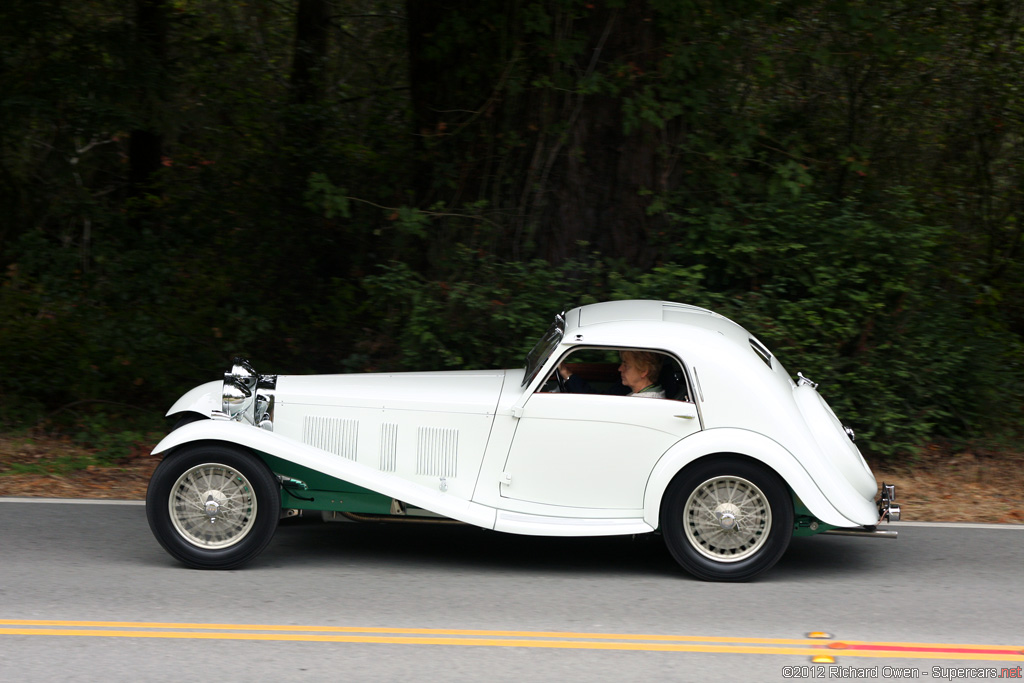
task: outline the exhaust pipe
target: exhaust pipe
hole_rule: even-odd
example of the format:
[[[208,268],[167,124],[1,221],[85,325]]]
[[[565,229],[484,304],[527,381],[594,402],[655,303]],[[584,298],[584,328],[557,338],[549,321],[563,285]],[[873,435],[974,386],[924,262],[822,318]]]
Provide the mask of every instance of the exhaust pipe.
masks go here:
[[[883,530],[872,527],[862,527],[860,528],[841,528],[833,529],[822,532],[822,534],[834,535],[866,537],[877,538],[896,539],[899,533],[894,530]]]

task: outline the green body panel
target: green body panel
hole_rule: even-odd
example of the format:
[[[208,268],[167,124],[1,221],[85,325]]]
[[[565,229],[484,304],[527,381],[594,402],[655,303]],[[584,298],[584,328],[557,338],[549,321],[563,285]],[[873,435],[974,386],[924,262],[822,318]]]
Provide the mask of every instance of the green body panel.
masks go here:
[[[301,481],[308,486],[308,490],[295,486],[282,486],[281,497],[281,506],[285,509],[320,510],[374,514],[390,514],[392,499],[381,494],[263,452],[258,452],[261,458],[275,474]]]
[[[281,495],[281,508],[286,509],[294,509],[322,511],[349,512],[367,514],[391,514],[392,499],[373,492],[347,492],[293,489],[294,494],[286,488],[282,488]]]
[[[793,537],[803,537],[816,535],[828,530],[836,527],[822,522],[812,515],[809,510],[796,494],[791,492],[793,501],[794,513],[794,524]]]

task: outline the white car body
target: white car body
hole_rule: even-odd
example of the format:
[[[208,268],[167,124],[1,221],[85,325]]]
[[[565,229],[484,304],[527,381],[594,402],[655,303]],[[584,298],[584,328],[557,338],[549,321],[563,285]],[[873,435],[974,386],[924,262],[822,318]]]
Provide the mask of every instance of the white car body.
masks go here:
[[[881,511],[875,499],[878,486],[862,455],[810,381],[793,381],[777,359],[746,330],[722,316],[697,307],[661,301],[617,301],[578,307],[564,315],[564,332],[537,371],[513,370],[304,376],[279,376],[264,393],[262,419],[251,408],[229,419],[221,382],[211,382],[186,393],[167,413],[208,417],[172,431],[153,451],[164,454],[193,444],[218,442],[241,447],[263,458],[280,480],[303,486],[304,495],[285,485],[282,507],[360,513],[358,501],[347,503],[322,488],[310,487],[300,475],[314,472],[387,498],[397,514],[433,514],[498,531],[549,536],[590,536],[648,533],[659,529],[666,492],[680,473],[690,465],[723,456],[751,460],[782,478],[791,493],[798,526],[813,530],[856,529],[869,534],[882,517],[899,513],[888,494]],[[683,384],[684,400],[646,399],[616,395],[539,391],[563,362],[581,348],[594,352],[639,349],[663,353]]]

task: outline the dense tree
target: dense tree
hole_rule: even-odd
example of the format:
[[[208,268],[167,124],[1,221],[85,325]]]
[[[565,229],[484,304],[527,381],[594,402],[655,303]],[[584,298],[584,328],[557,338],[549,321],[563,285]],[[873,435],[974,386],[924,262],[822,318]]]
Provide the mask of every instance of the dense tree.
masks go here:
[[[991,436],[1021,427],[1021,339],[1024,329],[1022,105],[1016,76],[1024,69],[1024,1],[871,2],[864,0],[520,0],[295,0],[245,3],[208,0],[43,0],[0,4],[0,417],[11,427],[89,399],[157,407],[239,351],[283,372],[512,364],[553,309],[607,297],[667,297],[712,306],[754,327],[792,366],[833,379],[841,407],[880,452],[903,452],[930,438]]]
[[[645,3],[503,2],[434,3],[412,0],[408,3],[413,124],[421,150],[420,196],[422,202],[448,205],[484,201],[506,229],[502,247],[515,257],[537,255],[557,262],[578,254],[580,241],[635,262],[649,262],[653,255],[647,238],[660,222],[648,216],[644,193],[664,183],[667,171],[658,156],[659,136],[652,126],[629,116],[626,105],[643,82],[643,75],[657,70],[668,28],[652,21],[658,13]]]

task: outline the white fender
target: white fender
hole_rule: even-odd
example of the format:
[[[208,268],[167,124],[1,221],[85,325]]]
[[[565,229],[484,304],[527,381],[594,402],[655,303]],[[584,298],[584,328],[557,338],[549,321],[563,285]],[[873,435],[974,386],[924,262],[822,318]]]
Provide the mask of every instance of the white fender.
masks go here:
[[[658,526],[662,498],[672,479],[686,465],[706,455],[732,453],[747,456],[763,463],[780,475],[813,515],[822,522],[838,527],[852,527],[878,523],[878,514],[874,503],[860,495],[831,465],[812,460],[809,464],[813,471],[809,471],[791,453],[776,442],[756,432],[729,428],[704,430],[679,442],[663,455],[653,470],[645,491],[644,520],[653,527]]]
[[[194,412],[210,417],[214,411],[219,411],[222,406],[222,381],[212,381],[196,387],[188,391],[177,400],[166,414],[168,416],[184,412]]]
[[[444,493],[369,467],[260,428],[225,419],[213,419],[190,423],[169,433],[154,449],[154,455],[194,441],[213,440],[235,444],[263,452],[439,514],[454,519],[493,530],[497,512],[492,508],[450,496]]]
[[[817,443],[822,456],[828,458],[863,497],[873,497],[878,488],[875,478],[859,450],[844,431],[844,427],[830,407],[814,386],[803,384],[794,389],[793,395],[797,405]]]

